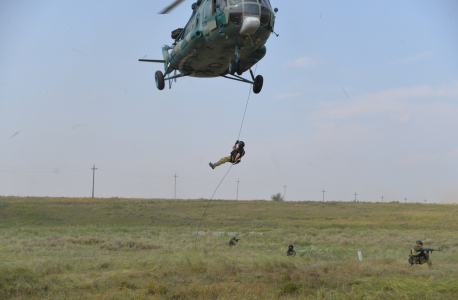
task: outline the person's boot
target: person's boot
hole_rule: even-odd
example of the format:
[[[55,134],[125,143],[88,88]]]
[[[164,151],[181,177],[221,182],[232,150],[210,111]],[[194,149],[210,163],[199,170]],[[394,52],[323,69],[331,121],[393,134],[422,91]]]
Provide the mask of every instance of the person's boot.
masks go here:
[[[209,166],[213,169],[215,169],[216,165],[217,164],[212,164],[210,161]]]

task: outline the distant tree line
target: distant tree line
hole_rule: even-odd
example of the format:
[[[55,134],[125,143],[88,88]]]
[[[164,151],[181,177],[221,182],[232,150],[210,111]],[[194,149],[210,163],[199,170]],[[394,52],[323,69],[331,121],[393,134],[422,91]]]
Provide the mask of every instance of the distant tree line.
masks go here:
[[[279,193],[272,195],[271,198],[272,201],[284,201],[284,197],[280,194],[282,193]]]

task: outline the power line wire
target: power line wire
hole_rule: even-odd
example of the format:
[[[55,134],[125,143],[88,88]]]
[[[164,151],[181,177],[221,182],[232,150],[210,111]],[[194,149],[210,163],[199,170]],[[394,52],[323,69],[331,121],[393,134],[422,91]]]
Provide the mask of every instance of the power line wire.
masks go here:
[[[111,171],[104,169],[99,169],[99,171],[120,175],[135,177],[144,178],[163,178],[174,177],[171,175],[166,176],[152,175],[142,175],[140,174],[138,175],[134,173],[130,173],[115,171]]]
[[[67,173],[76,172],[87,171],[87,168],[83,169],[71,170],[49,169],[48,171],[42,170],[44,171],[36,170],[37,171],[31,170],[30,171],[24,170],[1,170],[0,168],[0,172],[7,173],[19,173],[38,174],[43,174],[62,173]]]
[[[102,166],[98,166],[100,167],[107,170],[115,172],[119,172],[133,174],[145,175],[158,176],[168,177],[169,176],[174,176],[169,173],[166,176],[165,174],[167,173],[157,174],[159,173],[143,172],[135,172],[123,170],[118,169],[114,169],[110,167]]]

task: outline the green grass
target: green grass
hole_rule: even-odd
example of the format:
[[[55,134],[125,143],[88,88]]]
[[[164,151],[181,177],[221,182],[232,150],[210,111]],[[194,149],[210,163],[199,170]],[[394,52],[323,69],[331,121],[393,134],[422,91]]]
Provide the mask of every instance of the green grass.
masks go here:
[[[458,206],[405,204],[284,202],[250,201],[214,201],[210,205],[196,241],[196,231],[207,202],[203,200],[117,199],[0,197],[0,299],[458,299],[458,257],[456,249],[458,245]],[[429,270],[426,265],[410,267],[407,263],[409,250],[418,238],[424,242],[425,246],[443,250],[432,254],[433,269]],[[295,246],[298,255],[294,258],[282,256],[291,242]],[[229,249],[228,241],[235,234],[242,239],[236,246]],[[358,261],[357,248],[362,250],[363,262]]]

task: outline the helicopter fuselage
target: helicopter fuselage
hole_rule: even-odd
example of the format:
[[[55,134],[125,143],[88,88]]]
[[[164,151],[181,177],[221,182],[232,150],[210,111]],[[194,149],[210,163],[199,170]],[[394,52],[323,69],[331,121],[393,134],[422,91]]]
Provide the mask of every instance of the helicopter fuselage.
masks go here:
[[[273,31],[275,20],[275,16],[268,0],[253,1],[229,0],[225,3],[229,6],[222,8],[216,8],[217,0],[206,0],[202,2],[176,40],[172,47],[168,46],[163,46],[164,67],[167,75],[176,70],[187,76],[208,78],[223,76],[229,74],[230,59],[241,61],[243,72],[248,70],[265,56],[266,52],[265,44]],[[221,4],[225,0],[218,0]]]

